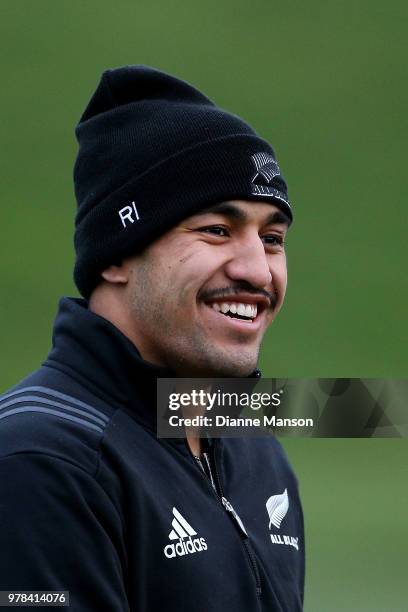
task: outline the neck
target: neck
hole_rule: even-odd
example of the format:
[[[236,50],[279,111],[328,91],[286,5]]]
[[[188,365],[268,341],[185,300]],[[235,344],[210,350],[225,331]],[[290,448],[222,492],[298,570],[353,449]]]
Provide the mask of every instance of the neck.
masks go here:
[[[201,427],[189,427],[185,429],[187,443],[193,455],[200,456],[202,453]],[[201,399],[201,395],[199,402],[193,400],[190,404],[183,403],[181,410],[184,418],[192,419],[196,417],[201,417],[206,413],[207,405],[206,400]],[[179,395],[190,395],[191,399],[193,390],[191,381],[186,380],[186,381],[181,380],[176,382],[175,389]],[[204,388],[205,391],[209,391],[212,387],[210,386]]]
[[[186,439],[191,452],[194,456],[201,456],[202,452],[202,444],[201,439],[199,435],[195,435],[190,433],[186,433]]]

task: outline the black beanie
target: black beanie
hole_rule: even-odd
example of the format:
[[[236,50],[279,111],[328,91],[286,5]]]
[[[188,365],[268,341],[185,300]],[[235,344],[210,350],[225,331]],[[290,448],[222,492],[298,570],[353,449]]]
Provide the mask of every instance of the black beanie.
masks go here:
[[[189,216],[207,207],[226,200],[239,199],[272,202],[283,210],[291,221],[292,215],[285,182],[282,177],[271,146],[257,135],[251,127],[238,117],[221,109],[191,85],[170,75],[145,66],[128,66],[105,72],[76,129],[79,148],[74,170],[75,192],[78,204],[75,226],[76,260],[74,278],[80,293],[87,299],[100,280],[100,273],[110,265],[139,252],[162,234]]]

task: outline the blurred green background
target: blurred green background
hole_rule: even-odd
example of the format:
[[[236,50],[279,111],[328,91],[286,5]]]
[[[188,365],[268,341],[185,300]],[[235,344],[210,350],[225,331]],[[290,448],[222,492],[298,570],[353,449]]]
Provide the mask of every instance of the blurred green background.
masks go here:
[[[394,0],[275,2],[265,0],[149,1],[129,2],[46,0],[2,0],[0,25],[1,55],[1,289],[1,391],[14,383],[43,359],[50,345],[50,329],[60,294],[76,294],[72,279],[73,254],[72,235],[75,205],[71,177],[76,148],[73,129],[104,69],[130,63],[146,63],[191,81],[221,105],[244,117],[273,144],[290,189],[296,217],[288,239],[289,286],[286,305],[267,337],[260,361],[264,374],[271,377],[406,377],[407,323],[405,317],[408,290],[406,240],[406,117],[408,85],[406,75],[406,3]],[[408,541],[408,446],[406,440],[290,440],[283,441],[297,472],[302,489],[308,538],[305,611],[407,611],[406,548]]]

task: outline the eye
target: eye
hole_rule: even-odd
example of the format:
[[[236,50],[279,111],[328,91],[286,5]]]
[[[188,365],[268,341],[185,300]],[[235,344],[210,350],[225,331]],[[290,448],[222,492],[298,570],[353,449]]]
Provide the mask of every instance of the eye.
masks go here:
[[[271,234],[262,236],[262,237],[266,245],[283,247],[284,245],[284,240],[283,236]]]
[[[221,226],[205,226],[207,227],[198,228],[197,232],[198,231],[211,234],[222,237],[225,237],[229,235],[228,231],[225,227]]]

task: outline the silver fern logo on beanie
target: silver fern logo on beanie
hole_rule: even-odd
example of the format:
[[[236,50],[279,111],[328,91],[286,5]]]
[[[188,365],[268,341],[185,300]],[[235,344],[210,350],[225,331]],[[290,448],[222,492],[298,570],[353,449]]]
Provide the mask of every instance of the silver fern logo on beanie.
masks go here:
[[[281,177],[280,169],[278,164],[274,157],[269,152],[259,152],[251,156],[251,158],[256,170],[251,182],[251,195],[263,197],[269,197],[283,201],[286,205],[290,207],[289,203],[282,192],[269,184],[277,177]]]
[[[256,169],[256,172],[252,180],[253,184],[258,177],[262,180],[263,179],[268,184],[272,181],[275,176],[280,176],[280,170],[278,164],[272,155],[266,153],[257,153],[251,156]]]

